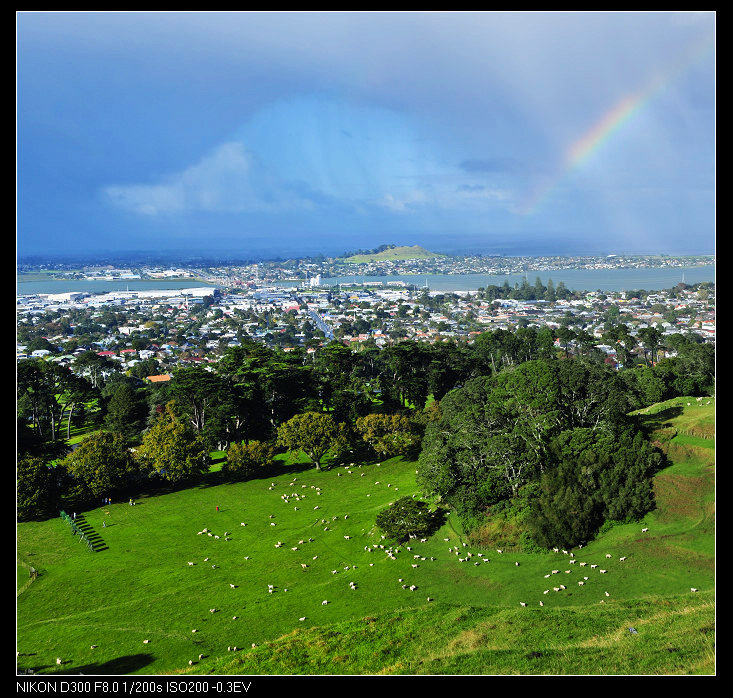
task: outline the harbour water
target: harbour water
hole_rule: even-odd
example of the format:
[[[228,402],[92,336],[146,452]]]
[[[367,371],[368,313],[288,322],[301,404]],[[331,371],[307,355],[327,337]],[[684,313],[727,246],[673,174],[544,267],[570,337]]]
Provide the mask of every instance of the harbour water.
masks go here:
[[[643,289],[648,291],[672,288],[682,281],[688,284],[715,281],[715,265],[688,268],[622,268],[600,269],[569,269],[546,271],[531,271],[524,273],[501,275],[477,274],[456,275],[348,276],[322,280],[324,284],[332,285],[359,283],[380,282],[384,285],[391,281],[399,281],[436,291],[462,291],[475,290],[493,285],[502,286],[506,280],[512,288],[526,279],[530,285],[534,285],[538,276],[544,285],[551,279],[555,287],[562,281],[568,289],[593,291],[600,290],[606,292],[639,290]]]
[[[590,269],[558,269],[550,271],[535,270],[524,273],[500,275],[481,274],[403,275],[377,276],[347,276],[323,279],[321,284],[332,286],[351,284],[380,283],[385,286],[390,282],[401,282],[436,291],[472,291],[492,285],[501,286],[506,282],[512,287],[525,279],[533,286],[538,276],[544,285],[551,279],[555,287],[562,281],[568,289],[606,292],[640,290],[652,291],[671,288],[682,282],[689,284],[715,281],[715,265],[686,268],[673,267]],[[101,293],[125,290],[149,290],[180,289],[205,286],[203,281],[190,279],[177,281],[155,280],[108,281],[84,280],[17,281],[17,295],[48,294],[74,292]],[[300,282],[291,281],[275,284],[288,287],[298,287]]]

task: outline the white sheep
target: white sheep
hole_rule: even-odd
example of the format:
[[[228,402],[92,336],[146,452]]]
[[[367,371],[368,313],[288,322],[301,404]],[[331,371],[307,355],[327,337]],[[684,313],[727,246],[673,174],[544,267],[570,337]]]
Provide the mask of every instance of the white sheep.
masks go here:
[[[580,586],[584,585],[584,581],[579,581],[578,584]]]
[[[690,591],[693,592],[693,593],[698,591],[698,589],[696,588],[690,588]]]
[[[56,659],[56,663],[57,665],[61,665],[62,663],[62,661],[60,657],[57,657]]]
[[[596,564],[592,564],[589,566],[593,569],[597,568],[599,566]]]
[[[322,605],[327,605],[328,603],[327,599],[326,601],[325,599],[323,602],[322,600]]]
[[[605,557],[610,559],[613,556],[610,554],[606,554]]]
[[[648,530],[648,527],[644,528],[643,527],[642,532],[646,533],[644,532],[648,532],[649,528]]]
[[[189,561],[187,564],[190,566],[194,566],[194,563]]]
[[[624,561],[628,558],[625,556],[619,558],[619,561]]]
[[[598,571],[601,572],[599,573],[603,574],[607,573],[607,570],[602,569]]]
[[[515,566],[518,566],[516,567],[520,566],[520,563],[519,562],[515,562]]]
[[[522,607],[526,607],[526,603],[522,602],[520,602],[520,606]]]

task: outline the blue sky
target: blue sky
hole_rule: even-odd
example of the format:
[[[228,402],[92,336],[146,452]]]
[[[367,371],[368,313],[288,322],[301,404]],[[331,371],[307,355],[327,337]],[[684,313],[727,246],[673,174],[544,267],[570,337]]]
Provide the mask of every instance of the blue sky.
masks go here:
[[[436,251],[496,254],[713,253],[715,240],[715,13],[614,13],[410,13],[167,13],[20,12],[17,16],[17,250],[19,255],[140,251],[227,255],[232,257],[331,254],[388,243],[419,244]],[[568,152],[585,137],[589,147],[571,164]],[[622,119],[610,121],[623,105],[632,103]]]

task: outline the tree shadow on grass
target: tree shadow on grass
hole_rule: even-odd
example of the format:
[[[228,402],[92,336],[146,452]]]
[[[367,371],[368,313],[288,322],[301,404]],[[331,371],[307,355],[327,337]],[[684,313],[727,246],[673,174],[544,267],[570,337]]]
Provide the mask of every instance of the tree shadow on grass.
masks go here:
[[[103,663],[95,664],[76,665],[71,661],[66,661],[61,664],[61,669],[53,672],[49,671],[54,667],[46,664],[33,667],[24,667],[18,666],[18,673],[25,673],[30,668],[34,674],[46,674],[51,673],[69,675],[124,675],[133,673],[152,663],[154,659],[153,655],[145,653],[123,656]]]
[[[639,415],[642,419],[643,424],[645,429],[653,430],[661,428],[670,420],[681,415],[684,411],[682,406],[678,405],[675,405],[659,411],[655,413],[646,414],[642,412]]]

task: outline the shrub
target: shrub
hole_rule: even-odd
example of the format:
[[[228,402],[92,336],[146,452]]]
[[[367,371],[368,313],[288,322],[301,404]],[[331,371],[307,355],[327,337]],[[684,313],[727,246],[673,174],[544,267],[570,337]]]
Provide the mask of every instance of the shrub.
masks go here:
[[[429,505],[425,502],[406,496],[394,502],[386,509],[380,512],[376,518],[376,524],[386,535],[399,541],[407,540],[410,536],[427,537],[435,531],[443,524],[444,514],[441,510],[430,511]]]
[[[240,478],[250,477],[258,471],[271,465],[275,452],[274,448],[270,444],[254,440],[247,443],[234,443],[229,446],[226,456],[226,460],[222,467],[222,472],[228,475],[234,475]]]

